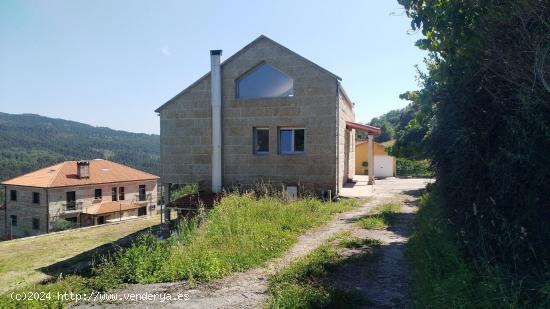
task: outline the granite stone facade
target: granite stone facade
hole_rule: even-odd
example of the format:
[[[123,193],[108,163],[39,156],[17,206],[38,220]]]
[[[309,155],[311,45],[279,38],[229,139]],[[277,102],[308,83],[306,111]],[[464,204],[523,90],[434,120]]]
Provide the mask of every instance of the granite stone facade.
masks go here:
[[[354,172],[354,132],[346,129],[346,121],[354,121],[353,106],[341,88],[338,77],[268,38],[263,35],[222,63],[222,146],[223,186],[250,185],[258,181],[290,185],[300,184],[309,189],[337,191]],[[174,184],[199,183],[202,188],[209,189],[211,181],[211,123],[210,74],[207,74],[158,109],[160,116],[161,148],[161,182]],[[294,95],[290,97],[259,99],[238,99],[236,93],[236,80],[264,62],[293,78]],[[278,143],[280,128],[303,128],[305,132],[305,147],[303,154],[281,155]],[[253,136],[254,128],[269,128],[269,153],[260,155],[253,153]]]

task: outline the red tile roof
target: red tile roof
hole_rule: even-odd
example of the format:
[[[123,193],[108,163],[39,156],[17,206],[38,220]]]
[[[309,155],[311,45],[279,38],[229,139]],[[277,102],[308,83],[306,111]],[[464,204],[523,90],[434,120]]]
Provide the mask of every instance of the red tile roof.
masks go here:
[[[88,207],[83,210],[83,213],[87,214],[96,215],[103,214],[112,213],[134,209],[144,207],[140,205],[135,203],[126,203],[114,201],[110,201],[106,202],[102,202],[98,204]]]
[[[88,185],[148,180],[155,180],[159,178],[158,176],[151,174],[110,161],[101,159],[89,160],[89,178],[78,178],[77,173],[77,161],[67,161],[50,166],[7,180],[1,183],[3,185],[11,185],[49,188]]]

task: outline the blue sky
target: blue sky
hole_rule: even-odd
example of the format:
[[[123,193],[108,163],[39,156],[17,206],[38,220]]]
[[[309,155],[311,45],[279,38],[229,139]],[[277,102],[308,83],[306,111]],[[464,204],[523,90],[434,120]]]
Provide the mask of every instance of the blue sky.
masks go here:
[[[344,87],[356,105],[356,120],[364,122],[393,109],[404,107],[408,103],[397,98],[400,93],[417,88],[415,64],[421,64],[425,53],[413,46],[421,34],[409,32],[410,22],[397,2],[388,0],[328,1],[131,1],[87,1],[69,0],[18,1],[2,0],[0,4],[0,111],[10,113],[33,113],[134,132],[159,133],[159,122],[154,110],[209,70],[209,49],[222,49],[224,60],[262,33],[341,77]]]

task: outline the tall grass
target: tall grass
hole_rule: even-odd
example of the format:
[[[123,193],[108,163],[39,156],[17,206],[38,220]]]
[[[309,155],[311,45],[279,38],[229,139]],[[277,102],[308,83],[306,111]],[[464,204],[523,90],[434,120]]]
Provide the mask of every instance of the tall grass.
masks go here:
[[[276,198],[264,197],[257,199],[249,195],[230,195],[223,198],[221,202],[208,214],[208,218],[202,224],[196,221],[185,221],[178,234],[167,241],[162,241],[150,236],[141,237],[131,248],[117,252],[116,262],[106,263],[108,271],[103,271],[100,266],[95,272],[102,273],[112,273],[113,269],[118,269],[123,282],[136,283],[147,283],[191,279],[207,280],[222,277],[232,272],[245,270],[258,265],[272,258],[280,255],[296,241],[299,234],[307,229],[318,226],[327,221],[333,213],[348,210],[359,203],[354,200],[345,200],[335,203],[323,203],[314,199],[304,199],[291,202],[286,202]]]
[[[480,265],[467,258],[451,224],[446,218],[439,195],[435,190],[429,195],[425,195],[421,198],[420,209],[417,215],[412,236],[408,243],[408,254],[411,260],[413,281],[413,300],[418,308],[525,308],[538,307],[542,308],[550,306],[550,283],[541,286],[538,292],[540,297],[537,301],[522,298],[522,282],[517,282],[494,266],[490,266],[489,261],[484,265]]]
[[[208,280],[222,277],[232,272],[245,270],[262,264],[270,259],[281,255],[295,243],[299,235],[306,230],[326,223],[333,214],[350,210],[360,205],[360,201],[351,199],[328,204],[312,198],[289,201],[271,197],[257,197],[245,194],[231,194],[226,196],[206,216],[181,221],[178,233],[165,240],[160,240],[151,234],[140,235],[129,248],[121,248],[108,256],[104,256],[97,260],[89,278],[76,276],[26,288],[31,291],[44,291],[88,293],[93,290],[98,291],[108,291],[123,283],[147,283],[183,280]],[[62,307],[69,301],[32,302],[13,302],[7,294],[0,297],[0,307]]]

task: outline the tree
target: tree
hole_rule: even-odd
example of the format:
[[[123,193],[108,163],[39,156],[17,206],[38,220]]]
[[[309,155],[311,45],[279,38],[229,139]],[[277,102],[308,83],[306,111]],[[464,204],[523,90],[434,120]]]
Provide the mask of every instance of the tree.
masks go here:
[[[404,95],[416,105],[415,123],[426,128],[426,151],[434,167],[438,180],[438,187],[444,198],[450,222],[455,225],[470,258],[476,259],[478,265],[492,266],[510,278],[509,282],[523,288],[516,293],[534,298],[540,297],[538,284],[543,284],[550,263],[550,206],[550,195],[546,194],[550,176],[550,39],[550,2],[535,0],[398,0],[405,8],[413,29],[420,29],[426,38],[417,41],[417,46],[429,51],[427,75],[423,77],[422,90]]]

